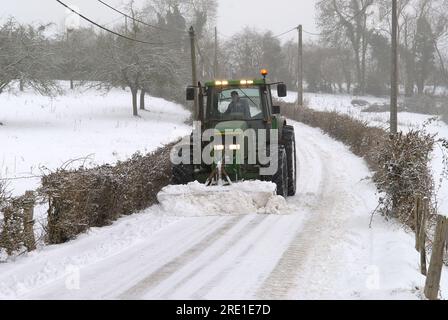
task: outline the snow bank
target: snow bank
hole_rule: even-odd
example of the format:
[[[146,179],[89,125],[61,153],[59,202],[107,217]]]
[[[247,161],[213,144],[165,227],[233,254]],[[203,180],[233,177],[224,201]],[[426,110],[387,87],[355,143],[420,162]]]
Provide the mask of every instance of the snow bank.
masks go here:
[[[165,187],[158,195],[158,200],[164,210],[170,215],[191,216],[241,215],[254,213],[267,214],[279,214],[288,212],[288,206],[285,199],[276,195],[276,185],[270,182],[254,181],[247,181],[233,184],[229,186],[212,186],[208,187],[198,182],[193,182],[187,185],[174,185]]]

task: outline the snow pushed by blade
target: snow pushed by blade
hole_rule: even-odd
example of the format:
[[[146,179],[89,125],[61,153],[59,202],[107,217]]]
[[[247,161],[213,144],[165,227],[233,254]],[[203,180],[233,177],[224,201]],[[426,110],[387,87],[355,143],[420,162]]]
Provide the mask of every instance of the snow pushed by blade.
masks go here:
[[[193,182],[186,185],[171,185],[164,188],[157,196],[159,202],[164,211],[171,215],[182,216],[215,216],[238,215],[244,215],[256,213],[263,214],[284,214],[290,212],[288,205],[283,197],[276,195],[276,185],[270,182],[256,181],[245,181],[226,186],[206,186],[198,182]]]

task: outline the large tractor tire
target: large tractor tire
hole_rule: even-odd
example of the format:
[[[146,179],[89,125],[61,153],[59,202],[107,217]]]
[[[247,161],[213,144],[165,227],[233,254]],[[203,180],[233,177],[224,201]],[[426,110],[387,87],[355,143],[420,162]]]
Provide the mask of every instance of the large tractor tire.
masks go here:
[[[184,164],[182,163],[177,165],[173,165],[172,168],[171,184],[174,185],[184,185],[194,181],[194,167],[193,163],[192,152],[191,155],[190,164]]]
[[[283,139],[286,151],[287,156],[288,172],[288,196],[292,196],[296,195],[297,185],[297,166],[296,149],[295,132],[293,126],[285,126],[283,130]]]
[[[278,168],[276,173],[272,178],[272,182],[276,184],[277,186],[277,194],[281,196],[286,197],[288,196],[288,167],[286,150],[284,146],[279,146],[278,153]]]
[[[181,164],[179,165],[174,165],[172,168],[172,173],[171,184],[174,185],[184,185],[194,181],[194,170],[193,165],[189,165]]]

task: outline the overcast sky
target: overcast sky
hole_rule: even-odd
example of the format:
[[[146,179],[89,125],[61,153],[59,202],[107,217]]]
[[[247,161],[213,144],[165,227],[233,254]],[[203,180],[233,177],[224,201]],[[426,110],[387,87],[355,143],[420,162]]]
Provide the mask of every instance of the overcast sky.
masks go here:
[[[218,27],[222,35],[231,35],[246,26],[250,26],[262,30],[271,29],[276,35],[301,23],[304,25],[304,29],[315,33],[315,14],[314,5],[317,0],[218,0],[219,4],[218,15]],[[22,22],[55,22],[61,26],[67,14],[64,8],[54,0],[15,0],[13,1],[2,1],[0,8],[0,16],[2,20],[12,15]],[[75,6],[80,9],[83,14],[90,18],[103,24],[110,23],[121,18],[118,14],[94,0],[66,0],[68,4]],[[128,0],[105,0],[106,2],[119,8]],[[293,32],[281,39],[287,39],[294,36]],[[141,4],[145,0],[136,0],[137,4]]]

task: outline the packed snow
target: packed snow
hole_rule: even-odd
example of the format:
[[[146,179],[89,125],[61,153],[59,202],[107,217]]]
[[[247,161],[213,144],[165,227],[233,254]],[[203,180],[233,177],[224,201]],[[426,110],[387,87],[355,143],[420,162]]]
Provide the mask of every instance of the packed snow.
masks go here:
[[[163,209],[169,213],[173,213],[184,216],[229,215],[240,215],[253,213],[255,212],[263,214],[286,214],[292,210],[292,208],[288,208],[285,199],[276,195],[276,185],[270,182],[254,181],[247,181],[225,186],[212,186],[208,187],[198,182],[189,183],[188,185],[170,186],[165,187],[158,195],[158,199]]]

